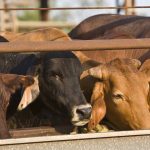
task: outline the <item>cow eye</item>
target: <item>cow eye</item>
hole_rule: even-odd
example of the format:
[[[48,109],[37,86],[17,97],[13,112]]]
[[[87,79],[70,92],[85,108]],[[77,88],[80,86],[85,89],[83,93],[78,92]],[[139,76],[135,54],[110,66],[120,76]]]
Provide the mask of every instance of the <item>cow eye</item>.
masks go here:
[[[50,73],[49,77],[58,81],[62,80],[63,76],[62,78],[62,75],[55,72],[51,72],[51,75]]]
[[[114,100],[124,100],[124,96],[121,94],[113,94],[112,96]]]

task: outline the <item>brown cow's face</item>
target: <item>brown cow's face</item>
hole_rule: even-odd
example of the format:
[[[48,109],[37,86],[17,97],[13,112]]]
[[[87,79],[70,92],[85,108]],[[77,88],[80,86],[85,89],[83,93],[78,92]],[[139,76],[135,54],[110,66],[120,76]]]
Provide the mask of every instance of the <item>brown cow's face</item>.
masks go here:
[[[138,70],[137,68],[137,64],[131,63],[131,59],[125,60],[116,59],[101,67],[90,70],[92,75],[95,72],[99,73],[96,75],[98,78],[98,74],[99,74],[99,78],[102,79],[103,87],[104,99],[106,107],[106,116],[114,128],[121,130],[136,129],[149,129],[150,127],[150,115],[148,102],[149,84],[148,79],[145,73]]]
[[[106,117],[119,129],[143,129],[147,128],[147,126],[150,128],[150,126],[146,125],[150,122],[150,118],[149,109],[147,101],[147,98],[149,89],[149,85],[145,75],[139,72],[137,72],[135,76],[135,73],[131,72],[128,72],[125,77],[125,75],[117,70],[118,72],[114,72],[110,75],[109,80],[105,85],[104,91],[105,93],[105,100],[107,108],[107,110]]]

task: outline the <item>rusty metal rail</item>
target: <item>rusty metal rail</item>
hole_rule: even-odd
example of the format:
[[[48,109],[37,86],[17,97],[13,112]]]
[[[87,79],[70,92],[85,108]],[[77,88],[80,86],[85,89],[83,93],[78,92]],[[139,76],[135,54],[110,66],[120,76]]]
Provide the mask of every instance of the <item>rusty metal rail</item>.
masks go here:
[[[46,126],[44,127],[43,125],[42,127],[31,127],[31,128],[23,128],[23,129],[20,128],[20,129],[12,129],[9,131],[12,138],[27,138],[28,137],[48,136],[49,135],[49,136],[52,136],[52,135],[54,136],[54,135],[62,135],[63,133],[62,132],[59,132],[61,130],[61,131],[64,131],[65,133],[69,133],[69,127],[65,127],[65,126],[59,126],[54,128],[54,127],[49,127],[49,126]],[[56,128],[58,129],[56,130]],[[59,130],[58,132],[57,130]],[[71,128],[71,127],[70,127]]]
[[[47,8],[0,8],[0,10],[6,10],[4,11],[13,10],[82,10],[91,9],[89,10],[96,9],[134,9],[132,8],[141,9],[150,8],[150,6],[142,6],[128,7],[111,7],[97,6],[91,6],[89,7],[57,7],[53,8],[55,7]]]
[[[0,52],[34,52],[39,51],[37,52],[44,51],[74,51],[81,50],[79,51],[90,50],[110,50],[129,49],[145,49],[150,48],[150,38],[146,39],[122,39],[104,40],[83,40],[65,41],[46,41],[40,42],[42,41],[36,42],[19,41],[17,42],[4,42],[0,43]]]

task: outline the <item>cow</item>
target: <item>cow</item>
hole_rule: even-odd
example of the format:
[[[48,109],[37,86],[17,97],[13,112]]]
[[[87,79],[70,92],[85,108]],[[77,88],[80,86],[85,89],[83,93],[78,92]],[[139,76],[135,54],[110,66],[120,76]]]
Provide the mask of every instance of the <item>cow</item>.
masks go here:
[[[5,138],[9,138],[10,136],[7,126],[6,119],[6,114],[7,110],[11,97],[11,95],[15,93],[15,91],[16,91],[22,87],[32,86],[34,83],[34,78],[30,76],[26,76],[13,74],[6,74],[0,73],[0,104],[0,139]]]
[[[78,25],[70,32],[68,34],[72,39],[77,40],[91,40],[98,39],[114,39],[118,38],[125,39],[146,38],[150,37],[149,25],[150,27],[150,19],[149,17],[137,16],[131,16],[133,15],[128,16],[124,15],[105,14],[101,14],[99,15],[91,16],[83,21]],[[93,54],[93,51],[84,51],[83,53],[87,56],[92,59],[100,62],[104,62],[104,63],[112,60],[117,57],[122,58],[127,58],[125,57],[139,59],[142,63],[147,59],[150,57],[149,54],[150,56],[149,50],[145,49],[146,50],[133,50],[133,49],[129,51],[123,50],[122,49],[121,53],[116,50],[110,51],[112,50],[104,51],[95,51]]]
[[[148,99],[149,89],[149,75],[144,71],[146,66],[142,67],[139,61],[135,59],[118,59],[113,60],[109,62],[90,69],[88,71],[90,75],[100,80],[95,82],[91,99],[93,107],[92,118],[89,124],[89,130],[95,127],[97,123],[101,121],[105,116],[108,121],[110,126],[111,124],[111,128],[118,130],[145,129],[150,129],[150,116]]]
[[[82,21],[82,22],[69,32],[69,36],[73,39],[80,39],[84,40],[95,39],[102,39],[105,34],[110,32],[114,30],[115,29],[119,31],[121,30],[125,31],[125,32],[135,36],[137,38],[143,38],[147,36],[150,37],[148,36],[149,32],[150,31],[147,31],[149,27],[149,17],[129,15],[124,15],[106,14],[99,14],[90,17]],[[141,28],[140,30],[136,30],[140,28],[138,27],[142,27]]]
[[[95,127],[105,116],[112,125],[114,129],[122,130],[137,129],[150,129],[149,123],[150,124],[148,99],[149,99],[148,93],[149,89],[149,81],[146,73],[142,71],[140,65],[140,61],[143,62],[148,59],[150,54],[148,49],[144,50],[131,50],[127,51],[123,50],[121,52],[117,50],[111,51],[97,51],[95,52],[91,51],[76,52],[77,57],[78,57],[85,68],[85,71],[82,76],[81,81],[83,85],[83,89],[86,94],[87,100],[91,95],[91,102],[93,107],[91,120],[88,125],[89,130]],[[122,39],[126,38],[130,39],[139,38],[146,38],[150,36],[149,27],[150,29],[150,18],[148,17],[133,16],[113,15],[96,15],[86,19],[82,22],[69,33],[69,36],[73,39],[83,40],[104,39]],[[135,59],[137,59],[141,60],[139,61]],[[90,86],[90,81],[92,83]],[[92,68],[89,70],[87,69]],[[95,79],[91,78],[94,77]]]
[[[10,109],[8,109],[8,114],[12,114],[16,109],[18,104],[19,104],[18,110],[24,109],[28,105],[35,100],[34,104],[39,101],[42,102],[48,108],[53,112],[60,115],[64,115],[74,126],[81,126],[85,124],[89,121],[91,114],[91,106],[86,100],[84,96],[80,87],[79,79],[82,72],[82,67],[77,57],[71,52],[64,51],[66,52],[56,52],[30,53],[26,54],[24,53],[6,53],[0,54],[0,62],[1,66],[0,68],[0,72],[5,73],[13,73],[23,75],[27,75],[25,74],[31,75],[35,77],[37,82],[36,86],[34,88],[36,94],[32,97],[26,97],[23,93],[23,96],[20,105],[19,102],[15,104],[15,107],[10,105]],[[65,34],[59,34],[60,30],[50,28],[45,30],[43,37],[40,33],[44,31],[38,30],[39,33],[32,33],[21,35],[14,39],[12,38],[10,42],[17,41],[41,41],[46,37],[49,41],[58,40],[66,40]],[[31,91],[27,88],[25,93]],[[12,107],[14,108],[12,111]],[[6,38],[7,41],[7,35]],[[39,93],[38,91],[39,88]]]

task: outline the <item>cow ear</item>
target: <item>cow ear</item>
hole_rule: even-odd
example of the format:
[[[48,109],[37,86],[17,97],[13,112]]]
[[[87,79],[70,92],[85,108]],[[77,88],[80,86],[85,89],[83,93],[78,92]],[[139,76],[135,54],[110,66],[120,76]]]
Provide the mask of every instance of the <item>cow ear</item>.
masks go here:
[[[104,99],[103,83],[99,82],[96,82],[94,87],[91,99],[92,109],[91,119],[90,120],[88,124],[88,129],[89,131],[95,128],[98,123],[99,125],[99,123],[104,117],[106,113],[106,107]]]
[[[18,106],[18,109],[19,111],[25,108],[31,103],[38,97],[40,92],[39,88],[39,84],[38,77],[39,76],[34,77],[34,83],[32,85],[26,86],[23,92],[23,95],[21,100]]]
[[[103,80],[103,79],[108,77],[108,73],[107,69],[105,65],[100,65],[96,67],[94,67],[88,70],[88,74],[96,78]]]
[[[23,86],[27,86],[32,84],[33,82],[34,84],[34,81],[32,77],[31,76],[27,76],[12,74],[1,74],[2,78],[2,80],[4,84],[8,89],[11,93],[15,93],[15,91]]]
[[[142,72],[143,72],[147,75],[149,83],[150,81],[150,59],[147,59],[142,65],[139,70]]]

